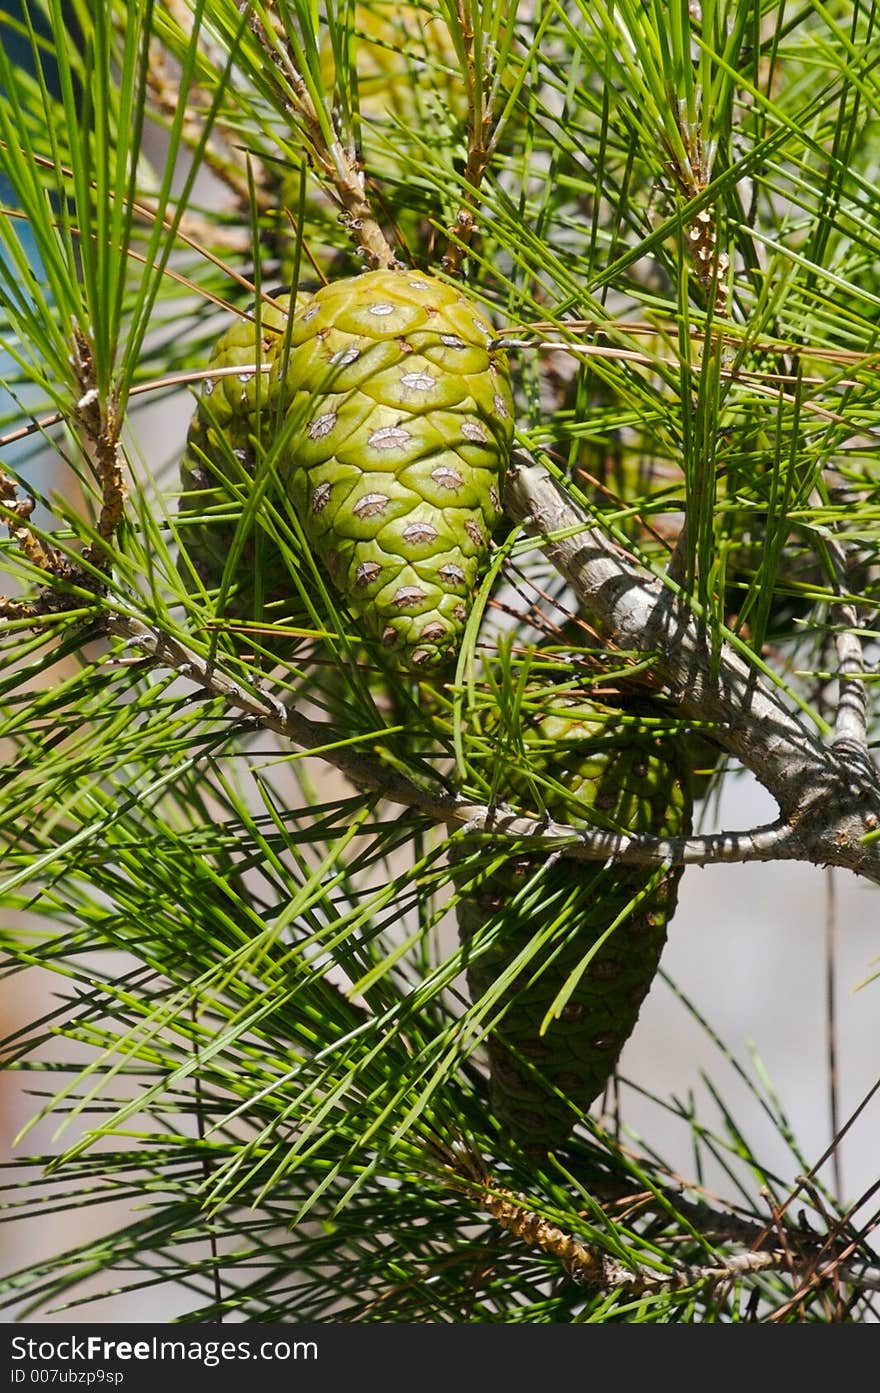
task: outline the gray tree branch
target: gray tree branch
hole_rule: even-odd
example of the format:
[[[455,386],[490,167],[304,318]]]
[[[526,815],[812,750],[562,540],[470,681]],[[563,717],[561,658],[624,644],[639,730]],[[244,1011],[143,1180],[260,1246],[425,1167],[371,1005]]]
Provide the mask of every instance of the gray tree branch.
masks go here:
[[[652,659],[641,679],[650,690],[667,698],[688,718],[712,723],[713,739],[749,767],[778,803],[782,818],[775,828],[756,832],[760,851],[821,864],[837,864],[880,881],[880,849],[870,837],[880,826],[880,781],[866,750],[825,741],[745,657],[727,643],[713,649],[709,633],[678,590],[649,573],[596,527],[591,517],[543,467],[521,454],[514,464],[506,489],[506,510],[523,524],[580,597],[593,625],[607,643]]]
[[[834,745],[837,751],[867,752],[867,689],[865,681],[863,646],[859,634],[859,617],[856,605],[842,598],[837,605],[838,623],[835,640],[838,659],[838,690]],[[842,597],[848,589],[848,573],[847,558],[843,548],[835,538],[826,535],[825,544],[828,559],[833,570],[835,588]]]
[[[413,809],[435,821],[459,826],[470,836],[505,837],[525,848],[553,849],[583,862],[615,858],[629,864],[701,864],[792,859],[842,865],[880,880],[880,849],[853,842],[855,827],[866,827],[871,812],[858,814],[847,804],[838,823],[835,804],[811,802],[808,829],[797,816],[758,828],[687,837],[662,838],[612,833],[528,816],[508,806],[479,804],[446,788],[439,777],[430,781],[407,776],[375,754],[356,749],[332,725],[306,717],[292,704],[286,705],[261,684],[241,685],[213,661],[175,637],[149,627],[134,616],[119,611],[110,618],[108,629],[157,665],[171,668],[213,697],[220,697],[258,728],[270,730],[329,761],[356,786]],[[831,780],[826,764],[834,762],[821,745],[780,708],[780,726],[784,732],[790,719],[800,740],[791,746],[804,761],[815,757],[822,777]],[[862,777],[880,826],[880,791],[865,772]],[[767,710],[775,710],[773,693],[762,694]],[[846,783],[852,801],[861,785]]]

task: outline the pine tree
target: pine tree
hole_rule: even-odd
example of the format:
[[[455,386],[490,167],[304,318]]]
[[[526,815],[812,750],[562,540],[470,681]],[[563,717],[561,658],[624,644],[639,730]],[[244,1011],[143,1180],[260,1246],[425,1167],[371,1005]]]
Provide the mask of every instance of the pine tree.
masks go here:
[[[658,970],[686,866],[792,860],[880,880],[880,809],[871,672],[880,557],[877,338],[880,281],[878,32],[872,6],[559,0],[317,5],[300,0],[117,0],[95,6],[28,3],[0,20],[0,306],[8,399],[2,429],[2,896],[8,972],[55,974],[56,1004],[5,1042],[6,1065],[28,1077],[35,1124],[51,1121],[61,1149],[28,1159],[11,1214],[123,1203],[128,1213],[109,1234],[5,1277],[0,1292],[15,1320],[169,1282],[184,1320],[407,1322],[864,1321],[874,1315],[876,1206],[834,1195],[803,1154],[768,1083],[751,1078],[751,1099],[788,1141],[798,1181],[766,1167],[719,1094],[717,1124],[664,1099],[694,1136],[694,1175],[677,1176],[648,1137],[629,1137],[614,1066]],[[779,805],[772,825],[706,834],[700,813],[721,781],[750,769]],[[700,1182],[707,1156],[729,1173],[736,1199],[719,1198]],[[155,422],[181,423],[170,449],[157,448]],[[724,1046],[706,1022],[707,1059]],[[38,450],[54,485],[36,483]]]

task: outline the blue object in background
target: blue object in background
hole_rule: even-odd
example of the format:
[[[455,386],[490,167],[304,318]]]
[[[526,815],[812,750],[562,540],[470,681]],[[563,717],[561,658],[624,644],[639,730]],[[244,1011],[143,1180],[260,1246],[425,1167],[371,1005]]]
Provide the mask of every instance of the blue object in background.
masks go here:
[[[0,421],[22,425],[27,424],[27,409],[35,394],[17,383],[18,369],[13,358],[0,347]],[[49,465],[44,441],[38,434],[15,441],[2,449],[2,460],[20,469],[28,461],[26,472],[36,490],[44,490],[48,481]],[[10,65],[35,75],[34,54],[29,39],[16,28],[24,25],[24,0],[11,0],[5,9],[9,20],[4,27],[3,42]],[[43,13],[31,5],[27,13],[36,34],[48,42],[41,52],[42,77],[50,96],[60,99],[61,92],[57,69],[51,57],[52,31]],[[16,219],[15,223],[17,235],[35,275],[40,273],[39,259],[32,233],[26,220]],[[0,204],[13,210],[18,206],[15,191],[9,179],[0,165]],[[0,258],[4,254],[0,246]]]

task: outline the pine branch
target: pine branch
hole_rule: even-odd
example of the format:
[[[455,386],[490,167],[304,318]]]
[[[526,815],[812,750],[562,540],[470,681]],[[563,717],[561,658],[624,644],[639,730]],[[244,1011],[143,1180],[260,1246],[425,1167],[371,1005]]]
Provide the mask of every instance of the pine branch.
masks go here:
[[[714,1287],[757,1273],[775,1271],[799,1276],[803,1268],[809,1268],[809,1286],[828,1281],[842,1282],[858,1290],[880,1291],[880,1266],[866,1267],[832,1258],[817,1267],[810,1258],[800,1258],[786,1249],[739,1253],[710,1264],[675,1263],[670,1273],[656,1273],[645,1267],[629,1267],[599,1249],[567,1233],[527,1206],[521,1197],[503,1189],[483,1196],[482,1205],[498,1224],[526,1244],[557,1257],[574,1282],[603,1291],[622,1290],[635,1296],[700,1287]]]
[[[868,758],[867,719],[867,690],[863,647],[859,632],[859,618],[855,604],[842,598],[837,603],[838,620],[835,632],[835,641],[838,659],[838,693],[833,748],[844,757]],[[833,536],[825,536],[825,548],[833,573],[833,584],[838,595],[844,596],[848,589],[847,581],[849,568],[845,551]]]
[[[851,774],[766,687],[757,684],[742,659],[728,651],[723,654],[723,672],[716,682],[710,675],[710,656],[702,654],[702,638],[693,631],[693,658],[685,656],[684,637],[677,656],[665,656],[669,694],[686,690],[686,675],[694,673],[693,659],[699,659],[701,698],[678,699],[687,716],[719,723],[717,738],[747,763],[778,798],[789,791],[789,780],[772,783],[762,760],[764,739],[784,774],[792,771],[787,761],[800,761],[795,783],[803,804],[792,804],[787,818],[742,832],[721,832],[689,837],[647,837],[568,826],[548,818],[531,818],[503,805],[479,804],[436,785],[430,788],[379,759],[345,747],[343,732],[304,716],[295,705],[286,706],[260,683],[248,690],[192,648],[128,615],[117,613],[109,620],[110,631],[150,656],[156,666],[169,667],[198,684],[211,698],[222,697],[257,726],[318,753],[359,788],[369,788],[438,822],[460,823],[465,833],[507,838],[530,850],[555,850],[579,861],[605,861],[612,856],[629,865],[705,865],[752,861],[806,861],[843,866],[880,881],[880,849],[858,843],[863,833],[872,830],[872,812],[863,810],[862,798],[880,814],[880,786],[871,774],[856,768]],[[752,702],[752,720],[738,718],[736,739],[725,737],[724,722],[731,722],[738,697]],[[652,607],[669,593],[645,574],[638,578]],[[609,550],[619,576],[634,578],[630,562]],[[815,781],[827,781],[823,799],[815,801]],[[542,486],[531,485],[535,499],[547,499]],[[635,646],[635,632],[629,632],[627,646]],[[627,604],[635,601],[629,584]]]
[[[880,880],[880,850],[852,845],[853,829],[861,815],[857,806],[836,817],[833,779],[845,779],[825,749],[765,691],[762,704],[755,695],[756,724],[775,712],[784,730],[790,719],[805,765],[802,776],[808,788],[811,775],[829,779],[828,802],[815,807],[810,799],[787,818],[765,827],[687,837],[657,838],[577,828],[551,820],[528,817],[505,805],[484,805],[442,788],[441,782],[430,788],[379,759],[347,748],[343,732],[304,716],[294,705],[287,706],[261,684],[246,688],[178,639],[149,628],[134,617],[116,613],[109,622],[110,631],[150,656],[155,665],[174,668],[182,678],[196,681],[211,698],[222,697],[254,723],[322,756],[358,787],[379,792],[388,800],[415,809],[433,821],[460,824],[467,836],[484,833],[494,841],[505,837],[528,849],[551,849],[579,861],[604,861],[612,856],[629,865],[712,864],[783,860],[820,861],[845,866]],[[880,791],[865,778],[866,796],[873,796],[880,813]],[[800,828],[801,818],[809,812],[809,833]],[[691,704],[687,714],[701,715]]]
[[[395,269],[401,266],[377,220],[365,190],[364,178],[353,151],[345,149],[335,131],[329,139],[305,80],[297,65],[291,44],[278,33],[270,30],[257,15],[251,15],[250,26],[268,61],[275,78],[279,97],[300,129],[313,164],[328,189],[335,192],[346,225],[371,268]]]
[[[705,1264],[673,1262],[669,1271],[657,1271],[633,1259],[628,1265],[599,1246],[562,1229],[522,1195],[497,1181],[468,1147],[455,1146],[448,1149],[435,1147],[446,1182],[464,1193],[505,1230],[527,1246],[556,1257],[574,1282],[604,1292],[619,1290],[635,1295],[719,1286],[757,1273],[782,1272],[811,1287],[833,1281],[860,1291],[880,1291],[880,1266],[850,1260],[856,1245],[847,1235],[828,1236],[782,1224],[781,1214],[778,1233],[706,1200],[694,1200],[665,1190],[636,1192],[631,1183],[595,1183],[589,1188],[610,1218],[621,1205],[631,1220],[635,1213],[650,1212],[667,1219],[671,1209],[694,1225],[694,1230],[718,1243],[748,1244],[748,1249]]]
[[[522,455],[507,482],[506,510],[538,539],[552,562],[576,590],[599,633],[607,644],[651,659],[642,676],[646,688],[670,701],[685,717],[710,723],[715,741],[749,767],[777,801],[782,815],[775,834],[786,857],[842,866],[880,881],[880,851],[867,836],[880,827],[880,784],[875,767],[863,754],[828,747],[728,642],[715,653],[706,630],[683,596],[638,565],[593,525],[590,516],[544,468]]]

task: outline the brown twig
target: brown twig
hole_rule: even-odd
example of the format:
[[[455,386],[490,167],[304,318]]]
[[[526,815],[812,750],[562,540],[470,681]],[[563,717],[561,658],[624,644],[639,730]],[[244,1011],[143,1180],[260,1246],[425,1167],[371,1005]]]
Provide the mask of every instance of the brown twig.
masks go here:
[[[639,1263],[626,1264],[604,1252],[600,1245],[574,1236],[531,1207],[527,1199],[495,1181],[471,1148],[431,1148],[439,1157],[446,1181],[464,1193],[503,1229],[528,1246],[558,1259],[569,1276],[578,1283],[602,1291],[620,1290],[636,1296],[708,1286],[715,1287],[760,1272],[788,1273],[801,1280],[806,1271],[812,1284],[828,1280],[845,1283],[858,1290],[880,1290],[880,1268],[851,1262],[853,1244],[820,1262],[820,1253],[805,1251],[801,1235],[783,1225],[781,1214],[775,1217],[781,1241],[775,1245],[753,1243],[750,1249],[706,1264],[673,1263],[669,1271],[659,1271]],[[660,1197],[645,1191],[627,1198],[630,1205],[636,1198],[643,1209],[668,1211],[670,1205],[697,1222],[700,1233],[704,1225],[723,1241],[752,1239],[759,1226],[719,1212],[707,1204],[684,1201],[678,1196]],[[822,1243],[821,1237],[809,1235],[814,1248]]]
[[[10,538],[14,541],[27,561],[38,570],[52,573],[57,567],[57,555],[47,551],[33,533],[28,524],[36,502],[31,498],[19,499],[15,482],[0,468],[0,511],[5,517]]]
[[[730,263],[729,254],[719,248],[717,220],[712,203],[705,202],[683,225],[686,246],[693,263],[698,282],[710,301],[714,298],[715,312],[722,315],[728,313],[727,301],[728,291],[726,278]],[[677,124],[683,147],[684,157],[664,138],[667,155],[667,169],[677,189],[688,202],[703,198],[711,180],[712,162],[703,145],[700,131],[680,116]]]
[[[498,134],[493,128],[493,104],[487,90],[486,80],[479,82],[474,52],[474,36],[465,4],[458,0],[457,9],[459,30],[465,50],[465,59],[463,71],[467,101],[467,153],[462,177],[463,198],[453,224],[447,231],[447,246],[441,261],[442,266],[450,275],[459,275],[463,262],[477,229],[476,212],[481,185],[494,153]]]
[[[82,598],[70,598],[69,587],[75,583],[93,590],[94,582],[85,571],[58,549],[45,547],[29,525],[36,501],[30,497],[19,499],[15,481],[0,468],[0,517],[5,517],[10,537],[30,565],[45,576],[46,582],[33,600],[0,595],[0,620],[36,625],[48,615],[79,607]]]
[[[269,61],[277,90],[304,142],[312,165],[328,191],[332,191],[341,210],[341,218],[371,269],[398,269],[402,266],[377,221],[366,192],[364,178],[353,150],[346,150],[335,132],[328,138],[305,81],[297,66],[291,46],[283,34],[267,28],[255,14],[250,19],[251,29]]]
[[[81,429],[83,446],[91,462],[101,490],[101,503],[96,530],[104,543],[111,539],[123,518],[125,498],[119,437],[122,423],[115,400],[102,401],[96,383],[92,346],[88,338],[78,325],[73,326],[74,347],[73,362],[81,394],[76,406],[76,418]],[[106,548],[94,543],[84,548],[83,557],[88,563],[106,571],[110,563]]]

